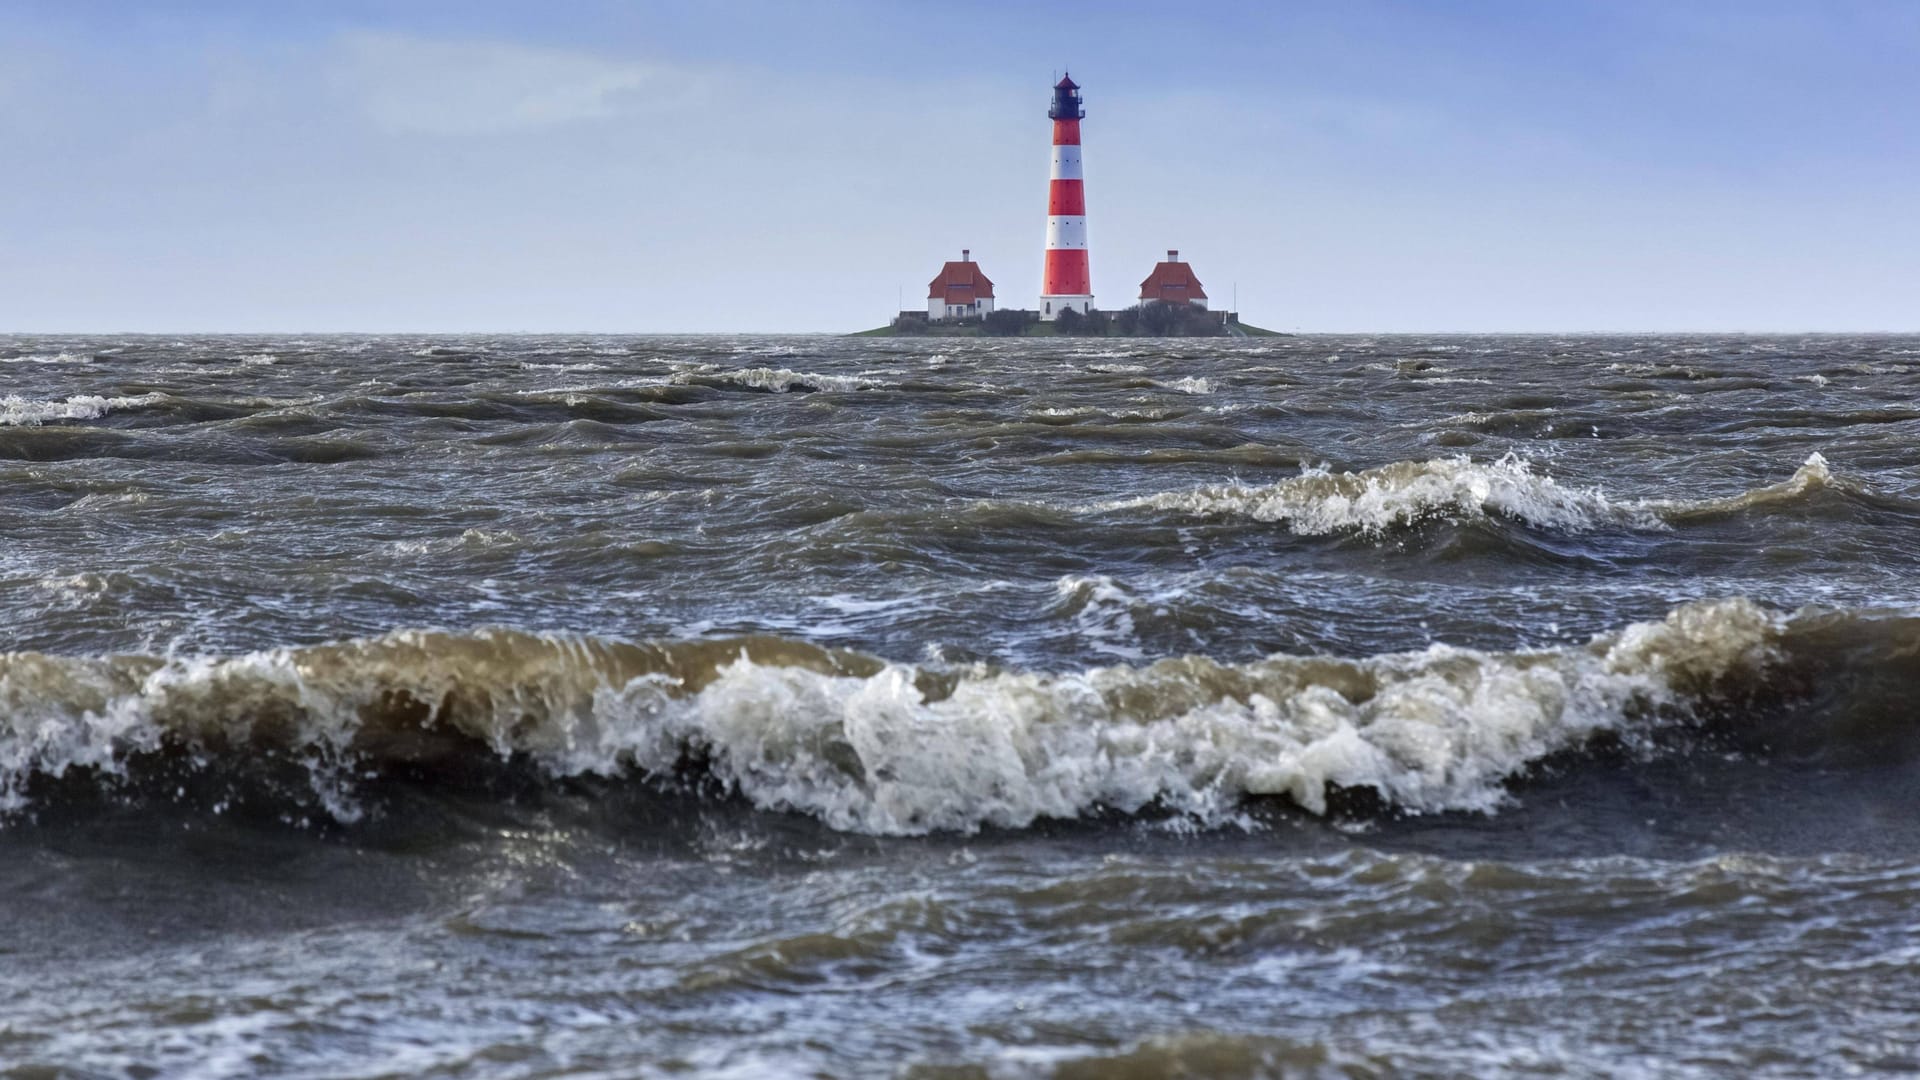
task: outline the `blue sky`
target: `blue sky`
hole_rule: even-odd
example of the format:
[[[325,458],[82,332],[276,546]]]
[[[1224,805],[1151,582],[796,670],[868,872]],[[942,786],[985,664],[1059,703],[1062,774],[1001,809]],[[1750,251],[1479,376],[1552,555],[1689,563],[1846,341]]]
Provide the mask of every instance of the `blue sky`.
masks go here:
[[[805,331],[868,327],[921,300],[940,261],[971,247],[1006,306],[1031,306],[1040,281],[1052,77],[1069,67],[1086,94],[1085,154],[1095,292],[1101,307],[1124,307],[1163,250],[1179,247],[1214,295],[1263,325],[1308,331],[1643,330],[1920,330],[1920,2],[1816,2],[1116,3],[409,2],[145,3],[15,0],[0,7],[0,331],[384,330]]]

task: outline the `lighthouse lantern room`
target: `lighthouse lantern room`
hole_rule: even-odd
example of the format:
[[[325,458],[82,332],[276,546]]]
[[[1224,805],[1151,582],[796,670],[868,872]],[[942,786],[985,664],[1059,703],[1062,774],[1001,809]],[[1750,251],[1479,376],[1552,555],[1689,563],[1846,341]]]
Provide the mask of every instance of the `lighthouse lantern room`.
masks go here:
[[[1055,84],[1053,101],[1047,115],[1053,120],[1053,140],[1040,318],[1051,322],[1069,307],[1085,315],[1092,307],[1080,126],[1084,114],[1077,86],[1068,75]]]

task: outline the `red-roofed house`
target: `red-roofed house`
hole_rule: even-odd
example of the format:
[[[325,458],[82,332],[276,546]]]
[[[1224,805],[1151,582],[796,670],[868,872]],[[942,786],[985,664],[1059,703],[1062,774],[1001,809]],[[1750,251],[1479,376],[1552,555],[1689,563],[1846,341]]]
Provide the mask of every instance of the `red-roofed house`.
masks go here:
[[[1188,263],[1179,260],[1177,250],[1169,250],[1165,261],[1157,263],[1149,277],[1142,284],[1139,299],[1142,304],[1157,302],[1174,304],[1183,303],[1194,305],[1204,310],[1208,306],[1207,295]]]
[[[994,309],[993,283],[981,272],[978,264],[970,259],[970,249],[963,249],[961,261],[947,261],[938,276],[930,283],[928,298],[928,316],[930,320],[940,320],[982,317]]]

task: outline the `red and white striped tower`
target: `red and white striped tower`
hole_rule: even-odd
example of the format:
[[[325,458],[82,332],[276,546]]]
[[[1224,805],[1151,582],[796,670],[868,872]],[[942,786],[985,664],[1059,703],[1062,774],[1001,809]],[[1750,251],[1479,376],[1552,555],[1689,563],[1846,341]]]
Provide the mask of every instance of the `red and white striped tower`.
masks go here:
[[[1041,319],[1051,321],[1069,307],[1085,315],[1092,306],[1081,151],[1080,122],[1084,115],[1077,86],[1068,75],[1055,85],[1053,102],[1048,114],[1053,121],[1053,145],[1041,304]]]

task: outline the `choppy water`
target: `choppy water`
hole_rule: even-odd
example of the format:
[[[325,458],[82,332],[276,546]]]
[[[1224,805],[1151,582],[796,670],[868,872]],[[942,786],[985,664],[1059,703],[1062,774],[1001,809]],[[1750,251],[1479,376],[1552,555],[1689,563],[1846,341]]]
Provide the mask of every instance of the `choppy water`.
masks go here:
[[[1821,1075],[1920,1069],[1920,723],[1920,338],[1319,338],[1223,342],[929,342],[794,338],[9,338],[0,338],[0,1076],[536,1076]]]

